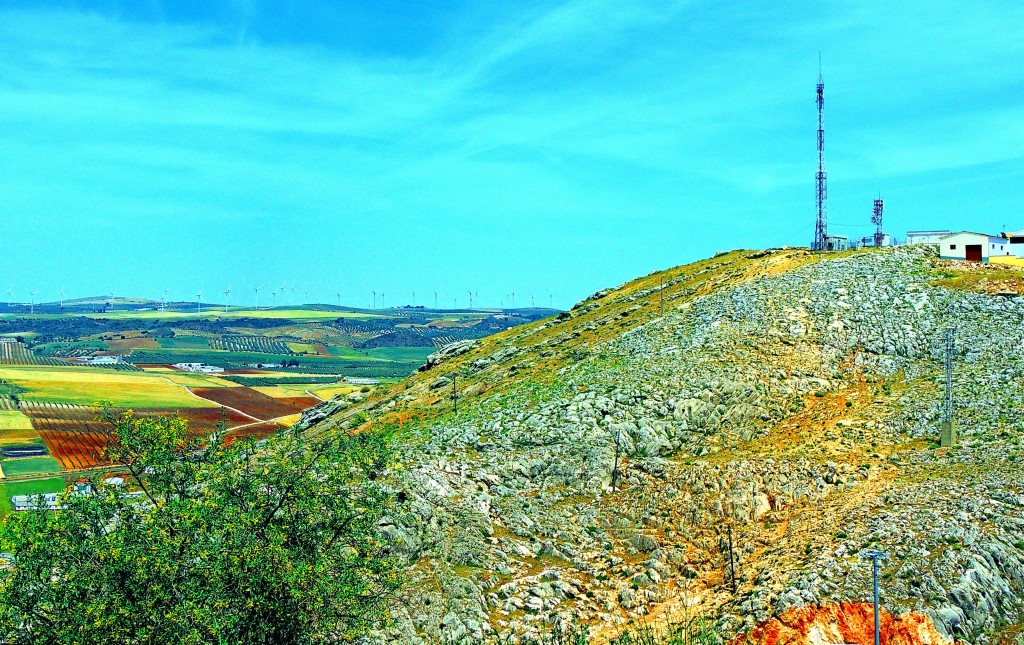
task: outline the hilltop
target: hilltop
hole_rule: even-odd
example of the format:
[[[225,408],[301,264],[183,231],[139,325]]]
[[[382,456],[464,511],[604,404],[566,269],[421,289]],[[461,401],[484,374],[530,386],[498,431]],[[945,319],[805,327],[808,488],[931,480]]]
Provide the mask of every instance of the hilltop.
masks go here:
[[[392,427],[400,455],[390,478],[403,503],[380,529],[411,562],[405,595],[379,641],[398,643],[478,643],[529,632],[558,620],[579,619],[611,637],[625,623],[679,616],[681,612],[709,617],[724,638],[745,632],[787,610],[870,597],[870,565],[857,555],[866,547],[889,551],[882,568],[883,603],[891,612],[919,611],[941,635],[977,641],[1000,636],[1008,622],[1020,619],[1024,589],[1024,475],[1021,471],[1024,348],[1019,341],[1024,299],[1014,293],[1017,276],[1000,274],[993,289],[983,266],[949,266],[921,248],[901,247],[824,256],[801,249],[735,251],[597,292],[565,313],[482,339],[451,344],[430,357],[418,374],[356,402],[336,398],[306,412],[299,426],[326,433],[376,426]],[[954,383],[959,446],[939,449],[946,330],[955,330]],[[621,475],[614,490],[611,475],[618,451]]]

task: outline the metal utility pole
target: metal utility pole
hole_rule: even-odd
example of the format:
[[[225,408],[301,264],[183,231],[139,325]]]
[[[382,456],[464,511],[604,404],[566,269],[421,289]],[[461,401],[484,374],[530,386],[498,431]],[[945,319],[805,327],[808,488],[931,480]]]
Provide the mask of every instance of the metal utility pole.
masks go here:
[[[728,526],[728,542],[729,564],[731,584],[733,593],[735,594],[737,590],[736,579],[734,567],[734,551],[733,542],[732,525],[731,522]]]
[[[813,249],[818,250],[827,250],[827,179],[824,162],[824,129],[823,125],[824,89],[823,77],[821,73],[819,52],[819,77],[817,87],[818,128],[817,135],[817,145],[819,162],[816,177],[816,197],[817,213]]]
[[[452,392],[453,408],[453,412],[456,416],[458,412],[457,405],[457,374],[452,373]]]
[[[884,237],[882,222],[883,216],[883,201],[880,197],[874,201],[874,205],[873,214],[871,220],[876,227],[876,231],[874,237],[874,243],[875,247],[880,247],[883,245]]]
[[[940,447],[950,447],[956,445],[957,437],[953,419],[954,409],[953,384],[953,359],[955,330],[951,328],[946,331],[944,363],[945,371],[945,392],[943,418],[940,428]]]
[[[879,587],[878,578],[879,564],[880,560],[888,557],[887,552],[873,550],[869,550],[862,553],[862,557],[869,558],[873,560],[873,593],[874,615],[874,645],[880,645],[879,597]]]
[[[953,410],[953,389],[952,370],[953,348],[954,347],[953,336],[954,332],[952,328],[946,331],[944,364],[945,370],[945,402],[944,411],[945,421],[952,422]]]
[[[612,491],[616,490],[618,477],[620,476],[619,461],[620,456],[621,436],[621,429],[617,429],[616,432],[615,444],[614,461],[613,465],[611,487]]]
[[[660,293],[659,312],[659,316],[663,316],[664,294],[664,277],[661,277],[660,280],[659,295]]]

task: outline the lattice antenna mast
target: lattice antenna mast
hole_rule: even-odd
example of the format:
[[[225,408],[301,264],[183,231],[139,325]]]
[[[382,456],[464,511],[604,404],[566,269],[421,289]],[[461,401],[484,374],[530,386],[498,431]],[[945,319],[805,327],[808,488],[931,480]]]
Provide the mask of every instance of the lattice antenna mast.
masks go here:
[[[953,362],[954,340],[954,329],[948,329],[946,333],[945,361],[945,394],[944,413],[946,422],[951,422],[953,417],[954,402],[953,397]]]
[[[881,198],[874,200],[874,207],[871,221],[875,225],[876,229],[874,238],[876,247],[882,246],[884,239],[883,227],[882,223],[883,219],[883,201]]]
[[[819,57],[819,76],[817,88],[818,129],[817,136],[817,143],[819,162],[816,178],[817,212],[814,243],[813,248],[817,250],[825,250],[827,246],[827,180],[824,163],[824,130],[823,123],[824,89],[823,78],[820,69],[820,55]]]

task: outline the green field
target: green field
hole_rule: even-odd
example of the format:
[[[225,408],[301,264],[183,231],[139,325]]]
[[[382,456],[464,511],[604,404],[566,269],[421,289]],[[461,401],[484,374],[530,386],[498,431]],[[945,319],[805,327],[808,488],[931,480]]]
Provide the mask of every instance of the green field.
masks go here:
[[[19,395],[25,401],[64,403],[80,405],[90,405],[107,400],[117,407],[143,408],[164,407],[188,408],[205,407],[218,407],[213,403],[193,396],[182,387],[173,383],[163,376],[139,371],[131,372],[116,371],[102,368],[35,366],[0,366],[0,378],[15,384],[25,391]]]
[[[0,468],[2,468],[5,477],[15,477],[25,475],[29,475],[52,474],[61,472],[60,466],[54,458],[50,457],[28,457],[30,458],[4,459],[0,464]]]
[[[62,476],[29,481],[0,483],[0,518],[12,512],[11,497],[18,495],[27,495],[60,492],[65,486],[65,480]]]
[[[376,358],[393,361],[407,362],[412,361],[418,365],[423,363],[428,356],[438,350],[433,347],[381,347],[364,350],[361,350],[367,355]]]
[[[345,348],[342,356],[335,357],[323,356],[294,356],[288,357],[280,355],[212,350],[163,349],[159,350],[143,349],[134,350],[126,359],[133,364],[171,364],[181,362],[200,362],[231,369],[241,369],[257,363],[279,365],[282,360],[295,361],[299,364],[295,371],[303,373],[336,374],[381,377],[402,377],[414,371],[430,351],[426,348],[381,348],[363,351]],[[406,351],[417,358],[390,358],[389,354],[400,357]]]

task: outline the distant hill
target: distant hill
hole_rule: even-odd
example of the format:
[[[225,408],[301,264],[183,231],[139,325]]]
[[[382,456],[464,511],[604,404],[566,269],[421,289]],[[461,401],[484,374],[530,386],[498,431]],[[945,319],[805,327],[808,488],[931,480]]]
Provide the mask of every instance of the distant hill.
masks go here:
[[[1024,311],[1021,272],[951,265],[918,248],[900,247],[828,256],[799,249],[731,252],[601,291],[556,317],[515,327],[483,339],[469,339],[436,352],[417,374],[356,404],[336,399],[306,411],[302,424],[324,434],[385,423],[394,427],[401,466],[390,478],[404,502],[381,531],[411,562],[408,592],[380,643],[496,643],[561,620],[578,620],[612,636],[625,621],[704,615],[726,639],[795,607],[825,625],[846,611],[863,614],[863,606],[817,609],[817,604],[870,598],[870,564],[858,555],[865,547],[889,552],[881,568],[885,607],[892,612],[920,611],[945,638],[995,638],[1022,615],[1024,595],[1024,429],[1024,349],[1019,341]],[[956,329],[953,363],[958,447],[938,448],[944,405],[945,336]]]

